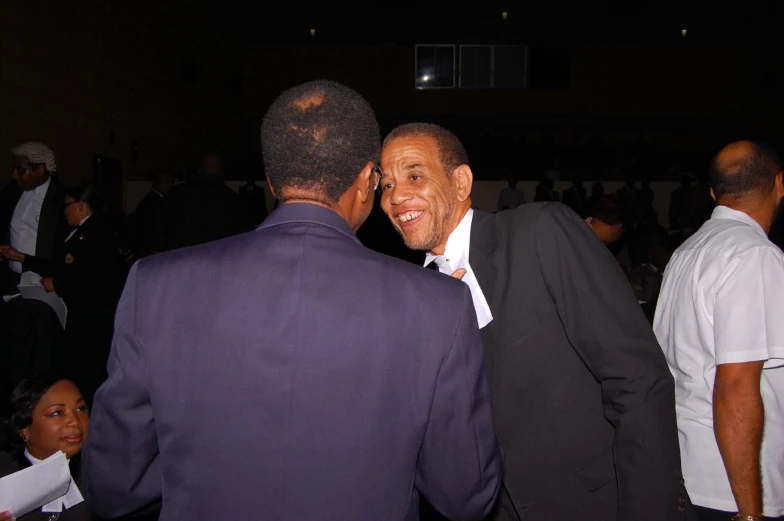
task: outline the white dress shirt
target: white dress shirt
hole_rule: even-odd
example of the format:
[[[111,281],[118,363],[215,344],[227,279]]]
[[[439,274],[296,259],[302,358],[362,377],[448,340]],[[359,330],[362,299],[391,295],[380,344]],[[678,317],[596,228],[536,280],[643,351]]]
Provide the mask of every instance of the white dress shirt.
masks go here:
[[[14,209],[10,229],[10,246],[26,255],[35,255],[39,220],[42,206],[45,196],[50,184],[51,179],[47,178],[46,182],[33,190],[23,192]],[[8,261],[9,268],[16,273],[22,273],[22,263],[15,261]]]
[[[469,287],[477,317],[479,328],[483,328],[493,320],[492,314],[469,262],[470,237],[473,209],[469,210],[447,240],[444,255],[439,256],[428,253],[425,260],[424,267],[434,261],[438,266],[440,272],[450,275],[458,269],[463,268],[466,272],[462,279]]]
[[[71,479],[70,486],[64,495],[48,503],[42,507],[42,512],[51,513],[59,513],[66,509],[70,508],[84,501],[84,499],[80,491],[72,477]],[[24,455],[32,465],[38,465],[43,461],[34,457],[25,449]]]
[[[761,456],[764,514],[771,517],[784,516],[784,253],[769,241],[762,227],[747,214],[719,205],[710,219],[676,251],[666,269],[654,321],[654,330],[675,380],[676,409],[683,471],[686,487],[695,505],[736,513],[737,508],[715,436],[713,421],[713,393],[717,364],[765,361],[760,384],[765,416]]]

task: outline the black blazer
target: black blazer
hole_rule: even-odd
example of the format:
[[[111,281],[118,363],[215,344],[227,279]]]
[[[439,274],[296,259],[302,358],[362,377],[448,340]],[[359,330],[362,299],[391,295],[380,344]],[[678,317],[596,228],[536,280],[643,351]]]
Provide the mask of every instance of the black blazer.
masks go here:
[[[157,229],[164,227],[164,196],[152,189],[139,203],[129,220],[133,231],[134,239],[134,249],[138,257],[142,257],[150,255],[153,251],[153,246],[155,238],[157,234]]]
[[[486,367],[493,400],[497,433],[505,454],[505,492],[493,519],[535,519],[539,521],[659,521],[683,519],[678,503],[683,494],[674,400],[674,383],[660,347],[629,286],[612,255],[580,217],[561,203],[536,203],[493,214],[476,211],[473,215],[469,261],[493,314],[493,320],[482,332]]]
[[[164,199],[163,214],[163,226],[157,227],[151,247],[153,251],[166,251],[184,247],[202,244],[241,233],[247,230],[247,221],[239,195],[224,184],[221,178],[214,176],[199,176],[194,179],[175,186]]]
[[[0,452],[0,477],[4,477],[15,472],[22,470],[31,466],[30,462],[26,458],[23,453],[18,453]],[[94,521],[99,519],[93,515],[87,501],[81,503],[63,511],[60,516],[59,521]],[[38,509],[18,518],[19,521],[47,521],[51,513],[45,513]],[[78,455],[71,460],[70,469],[75,482],[84,496],[84,493],[80,486],[79,457]]]
[[[35,256],[27,255],[22,268],[26,271],[32,271],[44,277],[52,276],[55,290],[69,308],[69,313],[88,310],[105,310],[112,315],[124,282],[123,278],[122,261],[116,242],[116,234],[111,225],[100,213],[96,211],[85,221],[67,241],[57,246],[51,260],[45,260]]]
[[[43,202],[39,219],[39,226],[36,244],[36,256],[42,259],[47,260],[51,258],[57,245],[62,244],[70,230],[64,215],[64,188],[55,177],[52,177]],[[0,235],[0,244],[9,244],[10,238],[10,227],[14,211],[22,195],[22,191],[13,179],[0,192]],[[9,269],[7,262],[1,262],[0,267],[0,293],[7,294],[14,292],[18,276]]]

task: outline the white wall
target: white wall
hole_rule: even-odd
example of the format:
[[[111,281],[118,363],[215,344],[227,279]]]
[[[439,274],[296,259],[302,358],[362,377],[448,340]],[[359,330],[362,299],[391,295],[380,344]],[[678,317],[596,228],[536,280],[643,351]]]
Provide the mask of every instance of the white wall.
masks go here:
[[[474,185],[472,197],[474,206],[482,210],[493,211],[497,209],[498,194],[506,185],[506,181],[476,181]],[[679,182],[651,182],[651,188],[654,192],[654,206],[661,224],[668,226],[668,213],[670,194],[679,186]],[[128,213],[132,212],[149,190],[151,183],[142,181],[126,182],[126,209]],[[533,201],[537,181],[523,181],[518,183],[518,187],[523,191],[527,202]],[[623,185],[623,181],[603,181],[606,193],[613,193]],[[572,183],[566,181],[555,181],[555,189],[562,194]],[[264,186],[268,208],[271,209],[274,201],[265,182]],[[243,185],[245,181],[230,181],[226,184],[236,191],[239,187]],[[590,194],[590,188],[594,181],[586,181],[584,185]]]

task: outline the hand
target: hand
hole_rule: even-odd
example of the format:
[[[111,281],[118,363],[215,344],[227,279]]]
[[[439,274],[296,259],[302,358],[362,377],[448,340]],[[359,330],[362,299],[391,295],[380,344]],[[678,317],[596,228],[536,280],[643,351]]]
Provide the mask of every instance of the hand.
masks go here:
[[[16,521],[16,518],[12,516],[11,512],[6,511],[4,512],[0,512],[0,521]]]
[[[44,287],[47,292],[53,292],[55,291],[53,283],[53,278],[51,277],[48,277],[41,279],[41,283]],[[2,521],[2,519],[0,519],[0,521]]]
[[[0,255],[10,260],[20,262],[24,262],[25,255],[20,252],[12,247],[5,245],[0,245]]]
[[[463,268],[459,268],[450,275],[458,280],[462,280],[463,276],[465,275],[467,271]]]

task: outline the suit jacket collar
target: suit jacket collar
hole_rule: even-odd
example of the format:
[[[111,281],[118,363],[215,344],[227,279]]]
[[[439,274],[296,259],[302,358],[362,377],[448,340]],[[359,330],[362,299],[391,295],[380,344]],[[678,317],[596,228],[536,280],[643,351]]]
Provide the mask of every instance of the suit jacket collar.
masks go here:
[[[472,221],[470,247],[469,262],[489,306],[493,311],[493,298],[492,291],[494,287],[496,269],[493,260],[493,256],[499,245],[495,227],[495,216],[489,213],[475,210]]]
[[[269,215],[258,228],[263,229],[285,224],[294,223],[309,223],[327,226],[345,235],[360,244],[360,242],[356,235],[351,229],[343,218],[335,212],[319,205],[308,203],[288,203],[282,204]]]
[[[67,243],[72,241],[77,240],[86,233],[90,233],[92,229],[100,225],[101,217],[96,213],[98,212],[93,212],[86,220],[76,227],[74,232],[72,236],[65,241]]]

